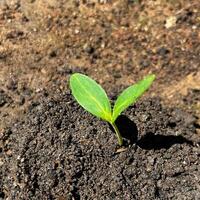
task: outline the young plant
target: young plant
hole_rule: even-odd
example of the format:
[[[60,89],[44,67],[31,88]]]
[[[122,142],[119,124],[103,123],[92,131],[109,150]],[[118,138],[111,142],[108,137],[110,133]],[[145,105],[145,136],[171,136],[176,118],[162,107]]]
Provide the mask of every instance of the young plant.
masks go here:
[[[106,93],[102,87],[93,80],[87,76],[79,73],[74,73],[70,78],[70,86],[73,95],[79,104],[86,110],[92,114],[110,123],[115,130],[119,145],[123,145],[123,140],[118,128],[115,123],[116,119],[121,113],[123,111],[127,108],[132,104],[136,102],[139,97],[147,90],[155,79],[155,75],[147,75],[144,79],[133,85],[124,90],[118,97],[112,110],[111,105]]]

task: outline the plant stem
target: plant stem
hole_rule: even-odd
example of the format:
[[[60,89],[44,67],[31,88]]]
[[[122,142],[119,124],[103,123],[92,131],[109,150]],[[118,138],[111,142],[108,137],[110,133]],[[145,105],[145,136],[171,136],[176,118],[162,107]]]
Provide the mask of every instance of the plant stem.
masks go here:
[[[118,141],[118,143],[121,147],[123,144],[123,140],[118,128],[115,123],[114,121],[113,123],[111,123],[112,126],[115,131]]]

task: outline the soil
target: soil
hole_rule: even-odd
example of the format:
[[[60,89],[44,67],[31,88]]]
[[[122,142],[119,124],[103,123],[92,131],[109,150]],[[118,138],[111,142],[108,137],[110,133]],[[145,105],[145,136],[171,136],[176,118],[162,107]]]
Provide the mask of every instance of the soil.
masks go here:
[[[115,199],[200,199],[200,163],[199,159],[200,131],[200,7],[199,0],[186,1],[182,0],[158,0],[154,1],[132,0],[103,0],[79,1],[71,0],[67,1],[45,0],[0,0],[0,7],[0,186],[0,199]],[[69,76],[75,72],[81,72],[90,76],[102,85],[107,92],[109,97],[114,100],[120,91],[150,73],[156,74],[156,80],[147,94],[118,118],[117,124],[123,135],[125,143],[124,147],[119,147],[112,128],[106,123],[92,116],[81,108],[72,97],[68,86]]]
[[[3,188],[1,195],[10,199],[128,199],[200,199],[199,183],[200,157],[200,138],[195,131],[195,117],[181,110],[163,107],[158,99],[154,98],[145,100],[128,109],[116,122],[126,142],[123,148],[117,147],[117,139],[107,123],[103,122],[92,116],[81,108],[77,103],[73,101],[71,94],[57,95],[57,99],[52,98],[35,103],[34,106],[30,107],[25,119],[13,125],[3,136],[4,146],[2,150],[3,152],[2,180]]]

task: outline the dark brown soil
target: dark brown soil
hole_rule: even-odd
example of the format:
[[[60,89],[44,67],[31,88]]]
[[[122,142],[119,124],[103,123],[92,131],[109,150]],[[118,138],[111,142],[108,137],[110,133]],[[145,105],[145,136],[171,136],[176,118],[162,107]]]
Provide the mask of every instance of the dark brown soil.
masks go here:
[[[200,199],[199,139],[200,140],[200,6],[199,0],[157,0],[153,1],[137,0],[84,0],[80,1],[72,0],[0,0],[0,199],[110,199],[181,199]],[[151,73],[156,74],[156,80],[150,90],[139,102],[136,106],[130,108],[118,120],[119,127],[125,138],[125,148],[118,149],[115,136],[108,124],[93,117],[76,104],[69,93],[68,81],[71,74],[78,71],[87,74],[96,80],[105,88],[111,98],[115,99],[118,93],[144,76]]]
[[[57,99],[52,98],[35,103],[30,107],[25,119],[15,124],[3,134],[4,147],[0,150],[3,154],[3,165],[1,168],[1,187],[1,196],[10,199],[123,199],[129,200],[134,199],[200,199],[199,183],[200,151],[199,147],[200,143],[200,139],[195,132],[195,126],[196,118],[180,109],[163,107],[158,99],[154,98],[141,101],[134,106],[128,109],[125,114],[118,119],[117,123],[122,133],[125,138],[126,144],[123,148],[117,148],[117,139],[107,123],[103,122],[92,116],[81,108],[72,99],[71,94],[57,95]]]

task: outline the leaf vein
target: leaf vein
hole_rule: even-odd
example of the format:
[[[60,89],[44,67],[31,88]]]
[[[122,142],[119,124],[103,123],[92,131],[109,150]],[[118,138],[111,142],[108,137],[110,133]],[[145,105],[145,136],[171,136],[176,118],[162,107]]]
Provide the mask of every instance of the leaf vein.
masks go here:
[[[81,88],[82,87],[85,91],[85,92],[90,98],[91,99],[96,103],[97,107],[101,108],[100,109],[103,113],[105,118],[107,118],[107,114],[103,108],[96,99],[96,98],[91,95],[91,94],[87,92],[86,88],[82,85],[79,79],[75,77],[75,78],[78,82]]]

